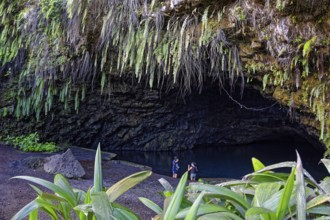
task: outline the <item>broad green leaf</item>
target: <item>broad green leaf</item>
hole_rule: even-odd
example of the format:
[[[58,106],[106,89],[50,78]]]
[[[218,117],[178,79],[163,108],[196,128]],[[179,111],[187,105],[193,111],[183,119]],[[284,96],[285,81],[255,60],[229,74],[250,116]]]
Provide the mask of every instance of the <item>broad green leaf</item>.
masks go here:
[[[263,173],[252,173],[248,175],[249,179],[250,177],[252,181],[261,183],[268,182],[276,182],[280,181],[285,182],[289,176],[289,174],[285,173],[275,173],[265,172]]]
[[[297,205],[296,210],[297,214],[297,218],[300,220],[305,220],[306,218],[306,197],[305,184],[303,171],[303,167],[301,159],[299,154],[296,151],[297,157],[296,177],[296,185]]]
[[[294,186],[294,184],[295,168],[293,168],[291,173],[284,188],[279,205],[276,212],[276,215],[278,219],[284,219],[288,209],[291,196]]]
[[[200,204],[202,201],[203,197],[205,193],[204,191],[202,192],[201,192],[189,210],[185,218],[185,220],[193,220],[197,218],[197,214]]]
[[[262,172],[280,168],[291,168],[296,166],[296,162],[289,161],[287,162],[283,162],[271,165],[268,166],[256,172],[249,174],[245,175],[243,178],[244,180],[250,178],[248,177],[253,176],[253,180],[256,181],[256,177],[255,179],[256,174],[258,174],[258,178],[261,176],[267,177],[274,178],[274,181],[276,181],[276,179],[280,180],[289,174],[283,173],[268,173],[266,174]],[[324,191],[318,184],[316,180],[304,169],[303,170],[304,175],[308,178],[307,182],[315,187],[316,187],[322,191]],[[261,182],[268,180],[266,179],[259,179],[257,180]],[[262,175],[259,174],[262,173],[264,174]]]
[[[136,215],[133,211],[126,207],[116,203],[112,203],[113,208],[114,206],[113,216],[121,220],[127,219],[128,220],[140,220],[139,216]],[[119,216],[125,217],[123,218],[119,218]],[[119,214],[118,216],[116,215]]]
[[[229,187],[242,185],[246,186],[249,185],[258,183],[253,181],[247,180],[232,180],[234,181],[229,181],[217,184],[216,185],[216,186]]]
[[[173,197],[174,192],[171,197],[165,197],[165,199],[163,205],[163,209],[162,218],[166,212]]]
[[[232,213],[226,212],[221,212],[219,213],[215,213],[204,215],[198,218],[198,220],[243,220],[243,218],[239,217],[239,216]]]
[[[106,192],[106,193],[109,197],[110,201],[111,202],[115,201],[118,197],[127,191],[141,182],[150,176],[151,176],[152,172],[150,171],[143,171],[136,173],[129,176],[121,180],[109,188]]]
[[[142,197],[140,197],[139,200],[146,206],[153,211],[158,214],[161,214],[162,213],[162,209],[155,203],[152,201],[146,198]]]
[[[29,216],[29,220],[34,220],[38,219],[38,209],[33,210],[32,212],[30,212]]]
[[[32,201],[25,206],[10,219],[13,220],[19,220],[23,219],[29,215],[29,214],[35,210],[37,210],[39,207],[38,203],[34,200]]]
[[[165,190],[166,191],[174,192],[172,185],[165,179],[163,178],[161,178],[157,181],[159,181]]]
[[[330,214],[330,206],[327,205],[324,205],[320,206],[314,207],[308,210],[307,209],[307,213],[312,214],[325,215],[329,216]]]
[[[284,173],[253,173],[248,176],[250,177],[252,181],[263,183],[264,182],[276,182],[281,181],[285,182],[287,179],[289,175],[290,174]]]
[[[101,150],[100,144],[99,142],[95,157],[94,172],[94,181],[93,192],[101,192],[102,190],[103,182],[102,171],[102,167]]]
[[[312,208],[316,207],[324,203],[329,201],[330,199],[330,194],[324,194],[320,195],[314,198],[310,201],[307,204],[307,205],[306,209],[308,210]]]
[[[264,164],[256,158],[253,157],[252,160],[253,167],[255,172],[264,168],[265,168]]]
[[[44,197],[38,196],[35,200],[38,204],[40,207],[44,207],[55,210],[56,211],[60,210],[59,209],[55,204],[48,200],[43,198]]]
[[[264,202],[263,207],[273,211],[276,212],[277,209],[279,205],[281,198],[283,194],[284,189],[281,189],[281,190],[274,194],[272,196],[270,199]],[[291,207],[296,205],[296,190],[294,189],[293,191],[289,202],[289,206]],[[309,193],[308,197],[310,195]]]
[[[242,206],[245,210],[249,208],[250,208],[250,204],[240,195],[224,187],[210,185],[208,184],[195,184],[190,186],[192,190],[203,191],[209,192],[219,196],[226,199],[232,200],[236,202]]]
[[[328,177],[330,176],[326,177],[322,180],[321,179],[319,186],[320,184],[320,186],[325,192],[326,193],[330,193],[330,177]]]
[[[180,181],[175,191],[167,208],[167,209],[164,208],[165,211],[166,209],[164,216],[164,220],[173,220],[177,214],[179,210],[184,194],[188,176],[188,172],[185,172]]]
[[[271,211],[271,210],[261,207],[253,207],[249,209],[248,209],[245,214],[245,219],[249,219],[254,216],[259,215],[260,215],[266,220],[277,220],[276,213]]]
[[[182,209],[189,208],[193,205],[193,202],[192,202],[187,198],[184,196],[180,205],[181,210]]]
[[[253,206],[259,207],[263,207],[263,204],[268,200],[276,193],[279,191],[282,185],[281,183],[277,182],[273,182],[269,183],[262,183],[256,186],[255,195],[253,199]]]
[[[65,177],[61,174],[56,174],[54,178],[54,184],[60,187],[68,193],[72,198],[72,200],[76,200],[76,197],[72,187],[71,186]],[[77,205],[77,200],[76,203]]]
[[[118,220],[129,220],[131,219],[127,219],[127,217],[119,210],[114,208],[112,212],[113,218],[111,219]]]
[[[88,216],[87,215],[88,213],[93,211],[92,206],[92,204],[82,204],[80,205],[79,205],[75,207],[74,206],[74,210],[84,213],[84,215]]]
[[[209,204],[201,204],[198,209],[197,212],[197,216],[201,216],[207,214],[219,212],[231,212],[226,208],[224,207],[219,205]],[[178,212],[177,216],[176,214],[176,219],[181,219],[185,217],[189,211],[190,210],[190,206],[189,208],[186,208]]]
[[[91,192],[91,188],[89,188],[85,195],[85,200],[84,198],[83,204],[76,207],[74,209],[80,212],[79,215],[80,220],[93,220],[94,216],[95,217],[93,212],[92,211],[92,207]],[[90,206],[90,211],[89,209]]]
[[[82,191],[84,190],[77,189],[73,189],[76,199],[78,204],[84,203],[86,196],[86,192]]]
[[[230,203],[235,209],[235,214],[238,214],[236,215],[241,214],[238,216],[245,216],[246,208],[243,207],[235,201],[230,200],[226,202]],[[243,195],[245,196],[245,200],[248,201],[248,199],[249,199],[247,195]]]
[[[109,220],[113,219],[113,212],[112,214],[113,209],[110,202],[108,197],[106,193],[104,192],[94,192],[91,194],[92,202],[92,208],[94,212],[95,216],[97,220]]]
[[[49,200],[60,202],[66,202],[66,200],[61,197],[58,196],[54,194],[46,193],[43,192],[40,196],[41,197],[44,199]]]
[[[71,206],[72,207],[76,206],[76,202],[74,198],[72,198],[71,194],[66,191],[60,187],[50,182],[39,178],[27,176],[15,176],[17,177],[12,177],[14,178],[27,180],[45,187],[52,191],[56,193],[60,196],[64,198]]]
[[[265,171],[269,171],[274,169],[285,168],[291,168],[295,166],[296,166],[296,162],[288,161],[286,162],[282,162],[270,165],[265,167],[261,169],[254,173],[260,173]],[[247,176],[246,174],[246,177],[250,175],[252,174],[248,174]]]
[[[64,219],[70,219],[70,214],[72,209],[73,208],[69,206],[68,203],[64,202],[61,202],[59,205],[59,207],[61,211],[61,213],[64,217]]]
[[[29,184],[36,192],[38,195],[42,195],[43,193],[44,192],[37,187],[31,184]]]
[[[91,189],[90,187],[86,193],[84,203],[87,204],[88,204],[92,202],[91,199]]]
[[[62,214],[60,209],[50,201],[43,198],[39,196],[38,196],[36,200],[35,200],[38,204],[40,208],[41,209],[46,213],[53,219],[58,219],[57,212],[61,214]]]
[[[330,220],[330,217],[322,216],[314,219],[312,220]]]

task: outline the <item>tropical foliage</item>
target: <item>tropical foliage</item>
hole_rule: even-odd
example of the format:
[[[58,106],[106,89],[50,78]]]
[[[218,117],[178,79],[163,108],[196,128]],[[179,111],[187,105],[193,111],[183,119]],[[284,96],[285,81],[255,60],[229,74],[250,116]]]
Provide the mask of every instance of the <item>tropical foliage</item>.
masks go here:
[[[50,142],[40,143],[39,133],[32,133],[28,135],[15,136],[17,137],[11,136],[4,137],[3,140],[6,144],[10,144],[19,149],[26,152],[56,152],[60,150],[60,148],[56,146],[56,144],[52,142]]]
[[[54,183],[36,177],[24,176],[16,176],[15,179],[22,179],[44,187],[53,193],[44,192],[34,185],[29,185],[37,192],[37,198],[32,201],[25,206],[17,213],[12,218],[12,220],[22,219],[29,215],[29,219],[38,219],[39,211],[43,212],[51,218],[55,220],[60,219],[79,219],[83,220],[102,219],[106,220],[116,219],[129,220],[140,219],[136,214],[127,208],[117,203],[116,204],[116,199],[128,190],[147,178],[151,175],[151,171],[144,171],[133,174],[127,177],[115,184],[105,191],[103,191],[103,186],[102,169],[100,145],[96,151],[94,171],[94,185],[86,192],[82,190],[73,188],[66,179],[60,174],[55,175]]]
[[[255,172],[247,175],[242,180],[225,182],[217,185],[213,185],[200,183],[192,183],[189,187],[185,188],[188,173],[184,174],[175,192],[170,189],[167,183],[164,193],[165,199],[163,209],[156,204],[145,198],[139,198],[143,203],[157,214],[154,219],[229,219],[238,220],[249,219],[253,220],[262,219],[274,220],[285,219],[326,219],[330,217],[330,204],[329,177],[324,179],[319,185],[308,172],[304,170],[299,155],[296,162],[284,162],[265,167],[260,161],[254,158],[252,159]],[[271,171],[280,168],[292,168],[290,173],[275,172]],[[330,160],[325,159],[321,160],[330,172]]]
[[[284,162],[268,166],[264,166],[258,159],[251,158],[255,172],[245,175],[242,180],[228,181],[215,185],[198,182],[193,182],[187,188],[188,172],[185,173],[174,191],[172,186],[164,179],[159,180],[165,190],[162,194],[164,198],[164,205],[161,207],[147,198],[140,197],[140,201],[156,213],[154,219],[164,220],[183,219],[187,220],[198,219],[231,219],[236,220],[249,219],[253,220],[258,219],[272,220],[285,219],[325,219],[330,218],[330,177],[326,177],[319,184],[304,168],[298,153],[296,162]],[[107,190],[103,192],[103,183],[100,147],[98,147],[95,158],[94,175],[94,185],[86,192],[71,187],[68,181],[62,175],[57,174],[54,179],[54,183],[34,177],[24,176],[18,176],[13,178],[23,179],[42,186],[53,192],[53,194],[41,191],[37,186],[31,185],[37,193],[37,198],[21,209],[12,219],[22,219],[27,216],[31,219],[37,219],[39,210],[45,212],[50,218],[55,219],[140,219],[137,214],[115,202],[117,198],[125,192],[150,176],[151,171],[143,171],[127,177],[113,185]],[[321,159],[323,163],[330,173],[330,159]],[[292,169],[290,173],[272,171],[281,168],[287,168]]]

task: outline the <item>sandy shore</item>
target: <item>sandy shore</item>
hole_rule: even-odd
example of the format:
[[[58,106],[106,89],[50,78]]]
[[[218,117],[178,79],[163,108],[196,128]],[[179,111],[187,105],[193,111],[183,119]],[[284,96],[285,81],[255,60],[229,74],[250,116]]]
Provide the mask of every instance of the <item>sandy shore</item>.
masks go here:
[[[51,154],[43,153],[27,153],[19,151],[10,146],[4,145],[0,145],[0,193],[1,197],[0,202],[0,219],[5,220],[9,219],[19,210],[36,197],[35,193],[25,180],[11,179],[9,178],[20,175],[27,175],[42,178],[51,181],[53,180],[54,175],[48,174],[43,171],[43,168],[32,169],[22,165],[21,161],[25,158],[33,156],[34,157],[47,157]],[[166,176],[154,174],[146,180],[122,195],[118,200],[119,203],[130,208],[135,212],[143,219],[150,219],[155,214],[143,205],[138,199],[138,197],[146,197],[159,204],[162,208],[163,198],[157,193],[163,191],[161,184],[157,180],[162,177],[166,179],[174,186],[176,186],[179,180]],[[125,177],[136,172],[141,171],[142,167],[136,167],[127,163],[118,163],[118,161],[112,160],[105,160],[102,162],[103,170],[104,186],[108,187]],[[85,178],[77,180],[73,179],[69,181],[72,186],[79,189],[86,190],[93,185],[93,181],[94,151],[88,151],[91,153],[73,151],[81,163],[86,172]]]

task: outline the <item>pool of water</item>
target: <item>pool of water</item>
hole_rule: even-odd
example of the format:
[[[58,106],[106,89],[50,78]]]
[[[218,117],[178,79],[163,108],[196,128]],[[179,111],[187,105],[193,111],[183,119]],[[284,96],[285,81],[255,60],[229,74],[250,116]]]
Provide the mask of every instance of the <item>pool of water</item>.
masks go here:
[[[296,148],[302,158],[303,166],[315,179],[320,180],[329,175],[323,164],[319,164],[322,155],[322,151],[315,148],[309,144],[304,142],[300,143],[267,141],[258,143],[245,145],[201,147],[188,151],[166,152],[151,152],[129,151],[117,151],[117,159],[138,163],[152,167],[153,172],[171,176],[171,162],[174,156],[178,156],[179,160],[180,170],[179,175],[181,176],[187,169],[188,164],[192,162],[196,162],[199,170],[198,174],[198,178],[239,178],[253,171],[251,160],[252,157],[257,158],[266,165],[270,165],[275,163],[287,161],[296,161]]]

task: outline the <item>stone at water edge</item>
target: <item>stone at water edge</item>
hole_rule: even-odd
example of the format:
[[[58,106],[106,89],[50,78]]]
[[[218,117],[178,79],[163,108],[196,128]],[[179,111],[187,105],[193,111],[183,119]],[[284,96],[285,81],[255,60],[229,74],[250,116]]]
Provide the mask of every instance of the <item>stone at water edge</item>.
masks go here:
[[[26,158],[21,161],[21,165],[27,167],[31,169],[36,169],[43,166],[45,162],[45,159],[41,157],[37,157],[31,156]]]
[[[44,165],[44,169],[47,173],[56,174],[60,173],[61,174],[68,178],[80,178],[84,176],[85,172],[79,161],[75,158],[70,149],[69,149],[64,153],[60,155],[61,154],[59,154],[46,158],[46,161]]]

